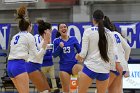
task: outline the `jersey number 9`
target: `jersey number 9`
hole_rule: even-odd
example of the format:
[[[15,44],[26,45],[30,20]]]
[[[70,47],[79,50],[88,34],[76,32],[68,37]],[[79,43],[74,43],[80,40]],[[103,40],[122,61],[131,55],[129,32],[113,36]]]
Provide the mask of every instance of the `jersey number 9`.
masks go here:
[[[17,44],[20,36],[19,35],[15,37],[14,45],[15,44]]]

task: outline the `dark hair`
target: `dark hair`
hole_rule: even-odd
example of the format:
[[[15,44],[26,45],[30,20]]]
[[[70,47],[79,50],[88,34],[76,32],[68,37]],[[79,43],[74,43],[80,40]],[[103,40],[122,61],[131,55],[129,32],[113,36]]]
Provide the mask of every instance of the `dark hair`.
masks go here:
[[[65,24],[67,27],[68,28],[67,24],[65,23],[61,23],[59,24],[58,25],[58,30],[56,34],[56,38],[60,37],[61,35],[59,31],[60,26],[61,24]]]
[[[57,38],[61,36],[60,32],[57,31],[56,35],[56,39]]]
[[[105,27],[111,31],[117,31],[118,32],[117,28],[115,26],[110,20],[108,16],[104,16],[104,18],[103,22]]]
[[[27,10],[25,6],[21,6],[18,10],[17,8],[17,18],[15,19],[19,19],[19,24],[18,22],[19,28],[21,31],[26,31],[28,28],[30,24],[31,26],[31,22],[29,20],[25,19],[26,15],[26,12]]]
[[[108,42],[107,42],[105,29],[103,23],[104,14],[103,13],[101,10],[96,10],[93,14],[93,16],[94,20],[98,23],[98,27],[99,39],[98,45],[100,52],[101,57],[105,62],[109,62],[109,58],[107,54],[108,50]]]
[[[122,34],[116,27],[110,20],[108,16],[104,16],[104,18],[103,22],[105,27],[111,31],[115,31],[119,33],[120,33],[121,36],[124,37]]]
[[[51,29],[52,25],[50,23],[46,22],[45,22],[42,20],[37,20],[38,26],[38,31],[40,35],[43,35],[45,33],[44,30]]]
[[[60,28],[60,26],[61,24],[65,24],[67,27],[68,29],[68,27],[66,23],[59,23],[58,26],[58,32]]]

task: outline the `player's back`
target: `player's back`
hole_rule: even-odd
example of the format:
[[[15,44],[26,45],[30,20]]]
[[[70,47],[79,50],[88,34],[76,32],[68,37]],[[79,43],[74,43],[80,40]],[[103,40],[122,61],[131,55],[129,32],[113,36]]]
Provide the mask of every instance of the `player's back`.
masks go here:
[[[129,58],[129,56],[131,49],[127,42],[126,43],[125,39],[121,36],[122,35],[115,31],[113,32],[116,42],[117,50],[119,55],[118,55],[120,59],[121,63],[122,67],[123,65],[123,70],[127,70],[128,69],[127,66],[127,62]]]
[[[29,50],[28,42],[26,42],[30,39],[28,39],[29,35],[28,37],[28,32],[24,31],[22,32],[17,33],[15,36],[14,35],[11,41],[10,48],[10,52],[8,60],[9,58],[9,60],[14,59],[23,59],[27,60],[28,56],[28,48]]]
[[[101,59],[100,52],[98,45],[99,39],[98,27],[95,26],[95,27],[90,28],[85,31],[86,38],[86,42],[83,37],[83,43],[87,43],[87,39],[88,41],[88,45],[90,46],[86,47],[88,46],[81,46],[87,48],[88,49],[88,53],[87,58],[91,58],[92,53],[93,54],[92,58],[93,57],[98,60],[100,57]],[[111,35],[109,30],[107,29],[105,29],[106,33],[105,31],[106,35],[106,36],[108,44],[108,49],[110,49],[112,41],[112,39],[110,35]]]
[[[87,66],[91,69],[94,69],[95,72],[109,73],[108,72],[110,68],[110,65],[108,61],[108,63],[104,61],[101,57],[99,47],[98,48],[99,36],[98,27],[94,26],[96,27],[92,27],[88,29],[85,31],[84,32],[83,38],[82,41],[82,53],[80,53],[82,56],[86,56],[85,62],[86,66]],[[111,33],[110,30],[106,29],[105,28],[105,33],[108,45],[108,53],[107,53],[109,58],[110,58],[113,52],[113,38]],[[102,47],[104,47],[103,45]]]
[[[44,54],[45,50],[44,49],[43,52],[39,52],[41,51],[42,51],[42,50],[41,47],[44,41],[40,35],[38,34],[34,35],[36,36],[32,36],[32,46],[31,44],[32,50],[30,47],[29,52],[29,56],[28,61],[30,62],[42,64]]]

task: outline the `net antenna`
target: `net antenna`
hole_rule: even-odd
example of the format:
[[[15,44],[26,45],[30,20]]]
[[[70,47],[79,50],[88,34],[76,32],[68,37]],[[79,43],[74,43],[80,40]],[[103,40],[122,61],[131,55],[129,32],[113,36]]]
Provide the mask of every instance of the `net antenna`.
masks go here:
[[[37,3],[39,1],[37,0],[3,0],[1,1],[5,4],[10,4],[23,3]]]

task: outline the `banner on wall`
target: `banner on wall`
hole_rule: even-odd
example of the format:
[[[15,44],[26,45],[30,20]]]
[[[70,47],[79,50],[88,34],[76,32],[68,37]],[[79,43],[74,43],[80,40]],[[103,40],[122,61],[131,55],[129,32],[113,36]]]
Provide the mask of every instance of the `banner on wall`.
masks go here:
[[[8,49],[9,38],[10,34],[10,24],[0,24],[0,49],[4,50]]]
[[[133,48],[140,48],[140,22],[136,22],[138,23],[115,23],[116,26],[125,38],[130,46]],[[82,38],[84,30],[85,30],[90,27],[93,26],[91,22],[86,22],[88,23],[70,23],[66,24],[68,25],[68,34],[72,36],[76,36],[77,40],[78,38],[79,43],[81,43]],[[57,24],[53,24],[52,29],[52,41],[54,40],[57,30]],[[34,31],[36,35],[37,32],[37,25],[34,25]]]
[[[127,78],[123,78],[123,88],[126,89],[140,89],[140,64],[128,64],[129,69],[130,73],[130,76]]]
[[[130,46],[130,47],[135,48],[140,48],[140,22],[136,22],[138,23],[115,23],[116,27],[120,30],[118,31],[121,31],[122,35],[126,38],[128,43]]]

